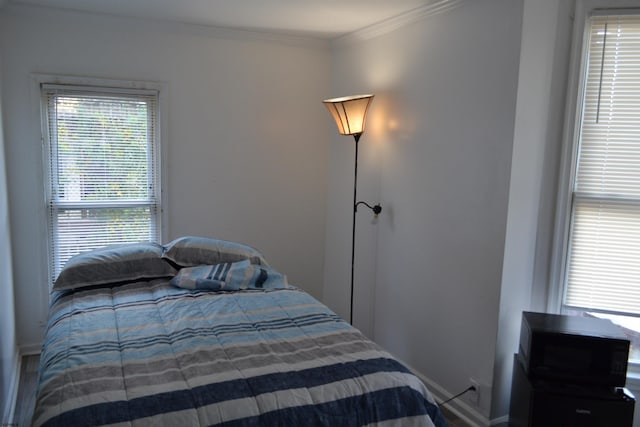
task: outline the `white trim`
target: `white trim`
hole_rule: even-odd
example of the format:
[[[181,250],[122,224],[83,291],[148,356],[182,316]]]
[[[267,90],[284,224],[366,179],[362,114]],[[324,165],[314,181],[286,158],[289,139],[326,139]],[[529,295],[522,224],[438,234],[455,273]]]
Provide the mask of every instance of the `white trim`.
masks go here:
[[[583,87],[584,73],[580,72],[584,69],[584,43],[587,14],[584,1],[578,1],[575,11],[570,62],[567,89],[564,125],[556,206],[555,222],[552,243],[552,250],[547,308],[547,312],[559,314],[563,298],[565,263],[568,240],[568,229],[570,221],[571,190],[570,185],[573,179],[575,168],[576,147],[574,143],[574,137],[577,130],[576,114],[578,114],[578,92]]]
[[[170,88],[168,83],[154,83],[159,87],[158,100],[158,107],[159,111],[156,118],[158,122],[157,125],[158,137],[160,141],[158,148],[159,152],[156,157],[157,161],[161,164],[156,166],[160,172],[160,194],[157,195],[160,201],[160,230],[161,242],[167,241],[170,234],[168,213],[169,199],[168,167],[169,163],[168,152],[169,140],[168,121],[169,107],[169,90]]]
[[[606,8],[596,8],[591,10],[589,16],[607,16],[612,14],[619,15],[637,15],[640,11],[638,8],[640,5],[636,5],[636,7],[622,8],[613,7],[615,8],[608,7]]]
[[[113,86],[83,85],[51,83],[50,83],[42,83],[42,89],[49,91],[62,91],[63,93],[66,91],[76,91],[78,95],[93,95],[96,93],[114,94],[115,93],[123,95],[142,96],[156,96],[159,90],[155,89],[140,89],[122,88],[119,86]]]
[[[333,39],[332,44],[346,44],[354,42],[372,39],[432,16],[449,11],[462,5],[465,0],[440,0],[433,3],[425,5],[366,27]]]
[[[33,343],[31,344],[23,345],[19,346],[19,353],[21,357],[26,356],[35,355],[39,355],[41,352],[43,343]]]
[[[162,91],[166,89],[166,84],[161,82],[113,79],[100,77],[92,77],[69,75],[48,74],[40,73],[32,73],[31,76],[33,82],[37,84],[38,93],[40,90],[40,84],[46,84],[50,86],[58,85],[62,85],[67,88],[69,85],[81,87],[92,86],[99,90],[100,88],[109,87],[118,89],[145,90],[149,90]]]
[[[12,374],[9,391],[9,395],[7,397],[7,406],[5,406],[2,421],[2,426],[13,426],[16,405],[17,403],[19,383],[21,367],[21,358],[18,352],[15,352],[14,361],[14,369],[12,370]]]
[[[41,167],[33,169],[32,173],[36,175],[37,182],[41,183],[40,191],[39,195],[42,201],[42,209],[39,209],[37,214],[40,220],[33,225],[37,230],[38,236],[48,236],[48,230],[46,209],[44,209],[45,191],[47,191],[45,183],[45,177],[48,172],[49,165],[44,148],[44,141],[42,133],[43,128],[42,124],[43,117],[41,111],[41,95],[39,75],[35,74],[29,74],[29,105],[30,123],[40,125],[38,126],[30,126],[29,132],[27,136],[27,143],[38,145],[41,147],[40,154]],[[49,287],[46,285],[49,281],[48,245],[38,245],[30,255],[34,258],[38,258],[43,263],[36,263],[41,266],[36,272],[38,281],[44,286],[37,286],[31,297],[39,307],[39,310],[33,310],[39,313],[37,321],[40,331],[44,331],[44,326],[46,323],[46,315],[49,304]]]

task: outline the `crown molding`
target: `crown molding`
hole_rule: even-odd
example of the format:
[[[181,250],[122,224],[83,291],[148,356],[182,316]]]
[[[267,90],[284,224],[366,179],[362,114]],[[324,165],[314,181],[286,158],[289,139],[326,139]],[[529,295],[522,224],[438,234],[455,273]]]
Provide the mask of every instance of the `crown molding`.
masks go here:
[[[389,33],[413,23],[426,19],[435,15],[447,12],[461,6],[466,0],[439,0],[426,5],[366,27],[345,35],[337,37],[332,40],[333,45],[349,44],[350,43],[372,39],[380,36]]]

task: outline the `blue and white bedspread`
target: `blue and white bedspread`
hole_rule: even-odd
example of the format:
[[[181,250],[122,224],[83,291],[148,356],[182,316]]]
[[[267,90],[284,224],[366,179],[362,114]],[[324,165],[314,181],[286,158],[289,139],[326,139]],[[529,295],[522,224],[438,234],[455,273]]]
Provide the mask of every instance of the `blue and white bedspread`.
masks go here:
[[[400,363],[309,295],[298,289],[258,290],[227,292],[193,291],[170,286],[166,278],[112,287],[54,293],[41,361],[36,412],[33,419],[36,426],[120,425],[125,426],[417,426],[443,427],[447,425],[425,386]]]

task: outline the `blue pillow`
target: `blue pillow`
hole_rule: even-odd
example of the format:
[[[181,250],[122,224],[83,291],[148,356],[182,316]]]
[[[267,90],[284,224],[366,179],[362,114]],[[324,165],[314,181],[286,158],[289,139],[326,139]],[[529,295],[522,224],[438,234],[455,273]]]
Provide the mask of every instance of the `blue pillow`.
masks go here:
[[[181,288],[197,290],[230,291],[252,289],[266,289],[289,288],[286,276],[268,267],[252,264],[247,260],[238,262],[203,265],[181,269],[175,277],[171,279],[170,284]]]

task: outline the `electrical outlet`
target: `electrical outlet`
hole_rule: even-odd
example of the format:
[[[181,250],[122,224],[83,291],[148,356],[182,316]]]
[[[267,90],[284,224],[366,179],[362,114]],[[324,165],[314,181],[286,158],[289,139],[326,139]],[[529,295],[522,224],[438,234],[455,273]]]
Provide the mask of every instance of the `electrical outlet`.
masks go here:
[[[467,393],[468,399],[467,397],[468,402],[476,406],[479,406],[480,398],[480,387],[478,381],[473,378],[469,379],[470,386],[474,386],[475,390],[471,390]]]
[[[489,417],[490,413],[490,409],[492,392],[492,386],[488,383],[470,377],[470,384],[476,388],[475,392],[470,392],[466,393],[469,395],[466,401],[470,404],[476,407],[484,416]]]

